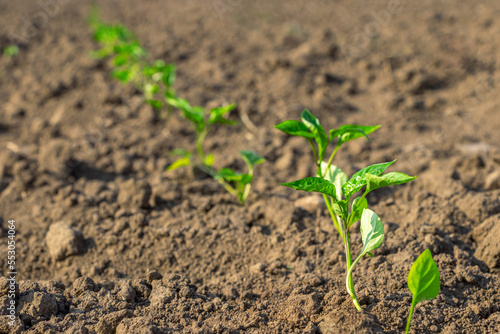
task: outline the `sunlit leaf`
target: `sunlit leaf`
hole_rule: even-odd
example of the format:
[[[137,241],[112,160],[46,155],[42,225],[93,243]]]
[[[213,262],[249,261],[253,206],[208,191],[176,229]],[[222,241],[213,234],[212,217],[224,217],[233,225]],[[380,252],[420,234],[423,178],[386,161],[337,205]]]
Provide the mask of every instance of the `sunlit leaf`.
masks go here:
[[[309,139],[311,139],[315,137],[315,135],[309,131],[308,127],[302,123],[298,121],[293,120],[289,120],[274,126],[276,128],[285,133],[290,135],[303,137]]]
[[[336,199],[336,190],[334,184],[327,180],[322,178],[316,177],[308,177],[303,179],[287,183],[284,183],[281,185],[293,188],[297,190],[301,190],[309,192],[313,191],[321,193]]]
[[[354,199],[352,204],[350,221],[347,227],[349,228],[351,226],[359,220],[360,220],[363,212],[367,207],[368,203],[365,197],[358,197]]]
[[[236,107],[235,103],[230,105],[221,107],[214,108],[210,110],[209,123],[211,124],[215,123],[224,124],[233,124],[237,122],[229,120],[226,118],[224,118],[224,115],[228,113]]]
[[[213,178],[217,179],[221,178],[229,182],[241,182],[242,184],[246,184],[251,182],[252,180],[252,176],[248,174],[234,172],[232,169],[227,168],[222,168]]]
[[[354,174],[348,182],[343,185],[342,190],[346,198],[350,198],[350,196],[361,189],[366,183],[366,177],[365,179],[366,174],[379,175],[385,171],[388,167],[396,161],[395,159],[394,161],[378,164],[372,165],[364,168]]]
[[[417,178],[414,176],[409,176],[403,173],[395,172],[391,172],[380,176],[373,175],[368,172],[365,177],[367,185],[366,191],[369,192],[379,188],[393,185],[397,185],[409,182]]]
[[[338,166],[330,165],[327,171],[328,163],[322,161],[321,165],[321,169],[324,175],[324,178],[330,181],[335,185],[337,193],[337,200],[342,200],[342,186],[348,181],[348,177],[346,173],[341,170]]]
[[[430,250],[426,249],[417,259],[412,266],[408,276],[408,287],[417,302],[434,299],[439,294],[440,286],[440,282],[439,271],[434,261]]]
[[[409,332],[412,315],[415,307],[419,302],[434,299],[439,294],[440,288],[440,280],[438,267],[432,258],[431,250],[426,249],[417,259],[413,264],[408,275],[408,287],[413,296],[412,302],[409,314],[405,333]]]
[[[169,171],[185,166],[192,164],[190,158],[186,157],[183,157],[177,160],[166,168],[167,171]]]
[[[369,209],[364,209],[361,218],[361,224],[360,229],[362,237],[363,247],[362,251],[360,256],[364,255],[374,250],[379,247],[382,243],[384,238],[384,227],[379,217],[376,213]]]
[[[368,139],[367,135],[371,133],[380,128],[380,125],[373,126],[351,125],[343,125],[338,129],[334,129],[330,131],[330,141],[339,136],[339,141],[338,146],[348,141],[364,136]]]
[[[250,169],[252,169],[255,165],[260,164],[265,162],[265,158],[252,151],[246,150],[242,150],[240,153],[243,159]]]
[[[322,161],[326,151],[326,149],[330,141],[319,121],[319,120],[306,109],[301,114],[301,118],[302,122],[314,136],[315,140],[318,145],[318,161]]]

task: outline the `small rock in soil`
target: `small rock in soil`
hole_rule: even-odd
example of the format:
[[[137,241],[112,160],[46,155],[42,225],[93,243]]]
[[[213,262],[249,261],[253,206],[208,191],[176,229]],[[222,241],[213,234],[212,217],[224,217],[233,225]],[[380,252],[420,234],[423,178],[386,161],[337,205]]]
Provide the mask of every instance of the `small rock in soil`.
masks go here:
[[[150,296],[150,301],[152,306],[156,307],[160,307],[164,305],[169,303],[176,297],[177,293],[175,290],[168,288],[160,284],[154,284],[154,286]]]
[[[485,220],[479,225],[475,227],[474,228],[472,232],[472,237],[478,244],[481,243],[484,238],[489,234],[490,230],[492,230],[495,225],[500,225],[500,215],[495,215],[490,217]]]
[[[147,319],[140,317],[135,318],[126,318],[122,320],[116,328],[116,334],[128,334],[132,333],[139,334],[153,334],[157,333],[156,327],[151,324]]]
[[[149,201],[151,194],[151,188],[149,184],[145,181],[139,181],[132,179],[130,179],[120,184],[120,189],[118,197],[118,203],[124,207],[139,208],[149,208]]]
[[[250,268],[250,271],[256,274],[258,274],[265,271],[267,269],[267,265],[263,263],[258,263],[254,265],[253,264]]]
[[[22,296],[19,300],[19,312],[21,315],[21,320],[26,323],[27,322],[44,320],[48,320],[51,316],[57,314],[58,310],[58,306],[57,301],[53,295],[48,293],[31,291],[26,295]]]
[[[83,248],[83,236],[81,232],[62,222],[58,222],[51,225],[45,238],[49,253],[55,261],[60,261],[72,255],[76,255],[81,253]]]
[[[155,270],[148,268],[146,273],[147,283],[151,285],[154,280],[160,280],[164,277],[156,270]]]
[[[115,333],[118,326],[122,320],[126,318],[130,318],[133,316],[133,312],[127,309],[125,310],[117,311],[106,315],[99,321],[95,328],[96,334],[104,334]]]
[[[87,291],[95,291],[95,286],[96,286],[93,280],[89,277],[83,276],[85,277],[80,277],[75,280],[73,284],[72,290],[72,294],[75,298],[76,297]]]
[[[72,151],[70,146],[67,140],[63,139],[55,139],[41,145],[38,158],[39,164],[39,170],[47,172],[52,173],[59,177],[67,177],[71,171],[70,167],[74,165],[74,161],[72,161]]]
[[[485,183],[485,188],[488,190],[500,189],[500,169],[489,174],[486,178]]]
[[[496,223],[493,227],[489,232],[485,238],[479,243],[474,256],[483,261],[487,264],[489,268],[500,268],[500,224]]]

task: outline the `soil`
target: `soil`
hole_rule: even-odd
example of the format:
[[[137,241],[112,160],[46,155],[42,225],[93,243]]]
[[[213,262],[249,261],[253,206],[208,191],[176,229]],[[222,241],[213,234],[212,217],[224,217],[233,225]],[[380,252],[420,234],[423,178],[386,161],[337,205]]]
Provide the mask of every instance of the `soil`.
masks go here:
[[[110,77],[110,63],[89,58],[89,53],[97,48],[86,21],[92,1],[49,0],[40,2],[0,1],[0,48],[15,42],[21,47],[18,56],[0,59],[0,177],[1,267],[7,277],[7,221],[16,220],[17,317],[14,326],[8,326],[8,278],[0,277],[1,333],[402,333],[412,298],[405,281],[412,263],[423,250],[430,248],[441,273],[441,292],[436,299],[418,304],[412,322],[412,333],[498,333],[500,329],[500,96],[497,89],[500,52],[500,3],[496,1],[337,1],[212,1],[98,1],[104,21],[120,22],[133,30],[152,57],[178,65],[176,92],[196,105],[215,106],[236,101],[238,108],[230,117],[244,120],[240,126],[215,128],[205,145],[216,156],[216,167],[245,168],[238,155],[240,149],[251,149],[265,156],[268,162],[258,167],[247,206],[242,206],[211,179],[198,178],[188,168],[166,173],[173,148],[191,148],[194,141],[189,125],[177,116],[161,122],[131,86],[124,86]],[[306,141],[281,134],[272,126],[286,119],[296,119],[306,106],[321,119],[325,129],[345,124],[382,124],[367,142],[361,139],[346,144],[334,162],[350,174],[367,165],[397,159],[392,169],[419,177],[407,185],[378,190],[369,195],[369,204],[385,223],[385,241],[372,258],[362,259],[354,273],[355,286],[363,311],[357,313],[345,289],[345,254],[326,211],[317,196],[285,188],[278,184],[313,175],[313,159]],[[352,236],[355,255],[362,249],[358,226]]]

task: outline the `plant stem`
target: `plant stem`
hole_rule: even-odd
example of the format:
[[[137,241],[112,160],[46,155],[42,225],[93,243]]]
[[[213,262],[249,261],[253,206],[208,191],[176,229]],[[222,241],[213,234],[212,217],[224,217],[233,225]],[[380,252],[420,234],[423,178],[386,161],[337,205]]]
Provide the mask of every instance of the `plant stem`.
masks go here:
[[[238,197],[238,194],[236,190],[229,184],[224,180],[221,177],[218,181],[231,195]]]
[[[332,207],[329,199],[327,195],[323,194],[323,197],[328,210],[333,222],[333,223],[339,234],[342,239],[343,241],[344,239],[344,235],[343,231],[340,226],[334,211]]]
[[[414,298],[413,297],[412,302],[409,315],[408,317],[407,324],[405,332],[405,334],[407,334],[409,333],[410,325],[411,320],[414,309],[417,303],[416,300],[416,298]]]
[[[359,259],[359,256],[351,265],[351,256],[349,238],[349,233],[346,233],[345,238],[345,244],[344,242],[346,253],[346,262],[347,266],[346,273],[346,284],[347,290],[352,299],[355,306],[358,311],[362,310],[360,305],[355,294],[354,287],[352,279],[352,269]]]
[[[251,183],[249,183],[245,185],[244,190],[241,196],[240,201],[242,205],[244,205],[249,194],[251,189]],[[248,174],[252,176],[253,178],[253,166],[250,164],[248,164],[248,168],[249,170]]]
[[[328,171],[330,167],[334,157],[336,153],[340,147],[341,146],[336,146],[335,150],[332,153],[328,161],[326,169]]]
[[[204,130],[200,132],[197,136],[196,141],[196,146],[198,154],[203,164],[205,165],[205,156],[202,145],[205,138],[208,132],[205,128]]]

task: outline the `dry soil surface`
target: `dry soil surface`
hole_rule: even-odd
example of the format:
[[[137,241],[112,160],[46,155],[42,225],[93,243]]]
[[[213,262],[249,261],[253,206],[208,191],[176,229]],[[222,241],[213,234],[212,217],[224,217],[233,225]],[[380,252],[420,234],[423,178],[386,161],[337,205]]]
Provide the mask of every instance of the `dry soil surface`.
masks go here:
[[[21,47],[18,56],[0,59],[0,220],[2,228],[0,266],[7,276],[7,220],[16,220],[17,318],[14,326],[7,325],[8,278],[0,277],[1,333],[402,333],[412,298],[405,281],[412,263],[423,250],[430,248],[441,273],[441,291],[437,299],[419,304],[413,317],[412,333],[498,333],[500,329],[500,96],[497,85],[500,80],[500,1],[481,1],[303,1],[191,0],[97,1],[105,21],[120,22],[133,30],[154,59],[163,59],[178,65],[176,92],[199,106],[214,106],[234,102],[239,106],[229,117],[244,120],[240,126],[215,128],[205,146],[215,154],[217,167],[245,168],[237,153],[243,148],[257,151],[268,160],[257,168],[252,193],[246,206],[241,206],[212,179],[200,179],[188,169],[165,173],[164,168],[174,160],[168,153],[177,148],[191,149],[194,140],[189,124],[175,116],[165,122],[159,120],[133,87],[122,85],[110,77],[110,63],[88,57],[97,48],[86,21],[92,2],[71,0],[0,1],[0,48],[15,42]],[[334,162],[350,174],[367,165],[398,159],[391,169],[419,176],[411,184],[375,191],[368,198],[370,206],[380,215],[385,227],[385,241],[372,258],[362,259],[353,277],[363,311],[357,313],[345,289],[345,252],[317,195],[293,191],[278,184],[315,174],[313,159],[306,141],[281,134],[272,126],[286,119],[298,119],[302,108],[309,108],[328,129],[344,124],[382,124],[368,142],[361,139],[346,144]],[[355,255],[362,249],[358,226],[352,236]]]

